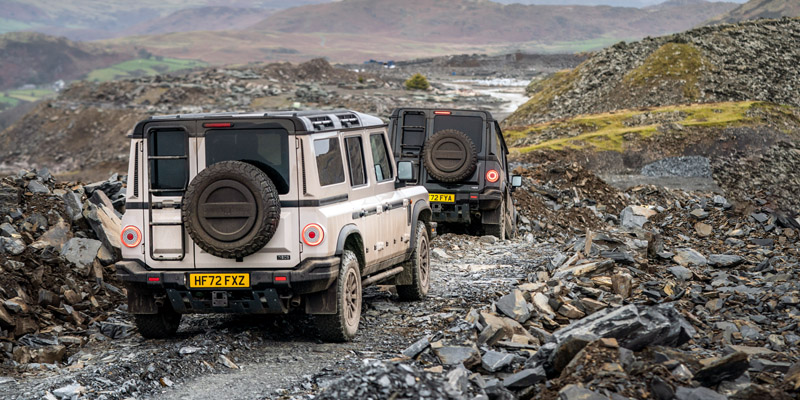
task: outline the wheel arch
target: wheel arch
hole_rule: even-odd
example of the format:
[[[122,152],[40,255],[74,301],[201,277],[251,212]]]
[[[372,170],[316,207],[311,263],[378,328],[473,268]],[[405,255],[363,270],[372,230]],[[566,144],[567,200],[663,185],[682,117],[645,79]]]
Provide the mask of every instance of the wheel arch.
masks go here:
[[[335,255],[341,256],[345,249],[350,249],[355,253],[359,263],[359,266],[362,272],[366,266],[363,239],[359,229],[355,224],[347,224],[340,231],[337,240]]]

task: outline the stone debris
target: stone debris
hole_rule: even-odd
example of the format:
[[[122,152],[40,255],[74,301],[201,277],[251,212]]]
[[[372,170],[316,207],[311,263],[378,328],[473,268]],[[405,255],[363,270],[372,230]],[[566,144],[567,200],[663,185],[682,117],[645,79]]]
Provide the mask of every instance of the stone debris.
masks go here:
[[[113,264],[119,257],[119,219],[116,210],[103,189],[107,189],[114,199],[124,190],[124,180],[117,176],[95,185],[93,198],[100,197],[107,201],[100,208],[84,197],[87,192],[84,186],[76,183],[57,183],[47,171],[23,171],[0,180],[0,258],[0,339],[5,346],[0,346],[0,366],[23,368],[27,365],[59,365],[89,341],[113,339],[130,335],[134,330],[129,324],[112,322],[115,310],[124,300],[124,292],[114,275]],[[71,398],[79,395],[79,387],[69,386],[52,392],[58,398]],[[105,240],[113,248],[112,236],[116,231],[116,253],[111,253],[98,237],[98,233],[106,235]],[[101,221],[100,229],[92,226],[93,221]],[[105,216],[98,220],[97,209]],[[88,217],[79,216],[92,209]]]

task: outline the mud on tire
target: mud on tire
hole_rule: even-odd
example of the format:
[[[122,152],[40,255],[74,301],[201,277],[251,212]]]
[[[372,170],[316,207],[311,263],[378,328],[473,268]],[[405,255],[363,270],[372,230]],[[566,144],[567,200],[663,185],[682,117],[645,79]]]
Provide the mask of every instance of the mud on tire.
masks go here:
[[[477,150],[474,142],[463,132],[453,129],[446,129],[435,133],[425,141],[423,149],[423,163],[429,175],[438,180],[444,182],[452,183],[461,181],[471,176],[477,167]]]
[[[200,248],[213,255],[224,258],[241,258],[256,252],[266,245],[276,232],[280,218],[280,202],[275,185],[265,173],[255,166],[241,161],[225,161],[211,165],[199,173],[190,183],[183,199],[182,210],[182,219],[188,234]]]
[[[410,259],[404,264],[404,268],[411,269],[411,273],[412,283],[408,285],[397,285],[396,288],[399,298],[405,301],[421,300],[426,297],[430,286],[430,274],[431,270],[430,263],[430,247],[427,228],[423,222],[419,221],[417,224],[417,229],[414,249]]]
[[[336,297],[336,314],[328,315],[315,315],[314,320],[321,338],[329,342],[344,342],[352,340],[357,331],[361,315],[362,299],[361,275],[357,258],[354,252],[350,250],[344,250],[341,256],[339,275],[335,284],[337,292]]]

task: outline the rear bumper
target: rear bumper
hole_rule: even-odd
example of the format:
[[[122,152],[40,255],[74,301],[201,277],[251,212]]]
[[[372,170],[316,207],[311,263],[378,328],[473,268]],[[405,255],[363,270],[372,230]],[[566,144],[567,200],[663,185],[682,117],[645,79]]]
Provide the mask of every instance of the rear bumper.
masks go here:
[[[502,192],[497,189],[489,189],[484,192],[479,194],[461,193],[455,193],[455,202],[451,203],[431,202],[432,220],[438,222],[461,223],[469,224],[472,218],[471,214],[483,211],[495,210],[501,205],[502,197]]]
[[[151,270],[139,261],[126,260],[116,263],[117,275],[128,287],[128,299],[130,313],[153,313],[156,309],[151,303],[157,302],[159,298],[167,300],[175,311],[181,313],[281,313],[287,311],[287,301],[296,296],[327,291],[336,280],[339,272],[340,257],[330,257],[317,259],[307,259],[294,269],[276,270],[185,270],[176,271]],[[194,273],[248,273],[250,277],[250,288],[189,288],[189,276]],[[225,301],[215,300],[215,296],[223,296]],[[276,277],[286,278],[276,281]]]

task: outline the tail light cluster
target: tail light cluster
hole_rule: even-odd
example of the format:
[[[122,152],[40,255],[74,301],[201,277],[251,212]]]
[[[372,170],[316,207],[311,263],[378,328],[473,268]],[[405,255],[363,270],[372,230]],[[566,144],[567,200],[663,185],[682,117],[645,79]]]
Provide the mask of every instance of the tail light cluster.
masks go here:
[[[320,224],[312,223],[305,226],[302,231],[302,239],[305,244],[311,246],[316,246],[323,242],[324,236],[324,231]]]
[[[125,247],[132,248],[136,247],[140,244],[142,240],[142,236],[141,232],[139,228],[131,225],[124,228],[121,233],[121,242]]]
[[[486,180],[491,183],[494,183],[498,181],[500,177],[500,176],[497,170],[492,169],[486,172]]]

